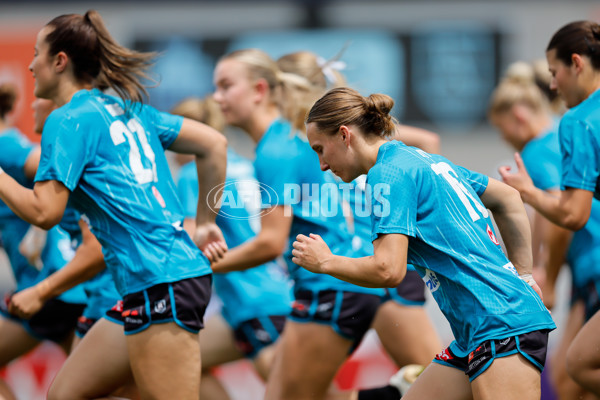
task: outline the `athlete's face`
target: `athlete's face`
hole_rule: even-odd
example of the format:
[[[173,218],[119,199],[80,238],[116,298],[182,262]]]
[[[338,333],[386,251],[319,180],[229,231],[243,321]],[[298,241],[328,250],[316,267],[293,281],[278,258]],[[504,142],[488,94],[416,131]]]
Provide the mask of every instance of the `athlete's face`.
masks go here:
[[[521,149],[524,145],[526,141],[525,136],[523,131],[525,127],[517,117],[515,113],[515,105],[513,108],[496,114],[491,119],[492,124],[499,130],[503,139],[512,146],[517,149]]]
[[[32,102],[31,107],[33,111],[34,119],[34,132],[41,134],[46,120],[49,114],[56,108],[56,104],[51,100],[39,98],[37,98]]]
[[[567,107],[570,108],[575,106],[586,98],[578,84],[578,77],[576,65],[573,63],[569,66],[556,57],[556,50],[553,49],[545,53],[548,63],[550,72],[552,76],[550,87],[552,90],[556,90],[559,95],[563,98]]]
[[[339,131],[334,135],[320,132],[317,127],[316,123],[312,122],[307,125],[307,136],[310,146],[318,155],[321,170],[325,171],[329,170],[340,178],[345,182],[349,182],[359,176],[357,161],[352,155],[345,141],[341,131]]]
[[[247,67],[242,63],[234,59],[225,59],[218,63],[214,72],[214,82],[216,89],[214,93],[214,99],[219,105],[227,123],[234,126],[243,127],[248,122],[252,113],[256,108],[258,98],[255,88],[254,81],[250,79]]]
[[[46,41],[46,36],[53,29],[45,26],[38,34],[34,51],[34,57],[29,67],[29,69],[33,74],[35,80],[34,95],[41,98],[50,98],[56,89],[57,81],[53,66],[54,57],[49,56],[48,51],[49,45]]]

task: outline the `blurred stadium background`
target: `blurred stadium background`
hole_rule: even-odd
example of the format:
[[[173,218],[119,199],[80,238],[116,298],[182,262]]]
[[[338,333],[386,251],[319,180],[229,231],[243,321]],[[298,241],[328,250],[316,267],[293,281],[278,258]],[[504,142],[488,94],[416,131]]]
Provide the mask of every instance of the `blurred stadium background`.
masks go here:
[[[153,72],[160,85],[150,90],[150,103],[162,110],[168,110],[178,101],[189,96],[204,96],[212,91],[212,69],[220,56],[236,48],[259,47],[275,57],[296,50],[312,50],[327,60],[344,50],[339,59],[348,65],[343,72],[351,85],[365,94],[382,91],[396,99],[395,116],[403,122],[440,133],[443,154],[458,164],[493,176],[499,164],[510,162],[513,153],[486,121],[488,97],[507,66],[516,60],[531,61],[544,57],[544,50],[552,33],[567,22],[583,19],[600,20],[600,2],[584,0],[475,0],[467,1],[423,0],[371,1],[291,0],[233,1],[226,0],[166,1],[148,0],[110,1],[0,0],[0,81],[10,80],[18,84],[22,92],[14,118],[16,125],[24,132],[31,134],[33,80],[27,68],[33,56],[33,48],[38,30],[53,17],[66,13],[82,13],[91,8],[99,10],[114,38],[128,47],[162,52]],[[62,358],[53,347],[45,346],[20,363],[16,363],[3,373],[17,388],[23,399],[39,399]],[[370,338],[354,363],[349,363],[337,384],[345,388],[366,383],[371,385],[384,382],[392,367],[377,351],[376,341]],[[221,376],[230,383],[233,393],[245,400],[253,390],[260,397],[260,384],[255,377],[243,378],[248,369],[242,364],[223,369]],[[569,276],[566,271],[561,277],[559,304],[552,312],[560,328],[553,335],[551,345],[559,337],[568,299]],[[227,133],[233,146],[244,155],[254,145],[238,132],[232,130]],[[446,344],[451,340],[450,330],[434,304],[428,307]],[[3,257],[0,261],[0,291],[11,290],[14,281]],[[553,399],[552,394],[546,389],[543,399]],[[243,390],[243,382],[253,389]]]

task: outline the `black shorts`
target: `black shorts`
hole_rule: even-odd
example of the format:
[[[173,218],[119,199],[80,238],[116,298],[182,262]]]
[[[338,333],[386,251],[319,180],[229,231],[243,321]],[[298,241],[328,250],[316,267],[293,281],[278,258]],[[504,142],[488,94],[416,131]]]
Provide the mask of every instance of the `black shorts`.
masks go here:
[[[191,332],[196,333],[204,327],[203,319],[211,294],[212,275],[208,274],[200,277],[190,278],[171,283],[161,283],[141,291],[126,295],[122,301],[106,312],[106,318],[116,323],[122,324],[126,335],[140,332],[146,329],[152,324],[174,322],[181,327]]]
[[[343,291],[327,290],[316,292],[300,290],[295,293],[295,299],[292,305],[292,311],[289,318],[298,322],[312,322],[330,325],[339,335],[353,341],[352,351],[357,348],[365,334],[370,327],[381,301],[380,296],[369,294]]]
[[[49,340],[59,344],[69,337],[75,329],[77,324],[78,319],[82,314],[86,306],[85,304],[67,303],[57,299],[49,299],[43,306],[33,317],[27,320],[19,318],[9,313],[6,301],[0,303],[0,313],[8,319],[19,323],[34,337],[40,340]]]
[[[242,322],[234,331],[234,335],[236,344],[240,350],[244,353],[246,357],[253,358],[264,348],[276,342],[284,328],[287,316],[270,316],[266,317],[261,317]]]
[[[98,320],[99,319],[94,319],[86,317],[82,315],[78,319],[75,331],[75,333],[79,338],[83,338],[86,334]]]
[[[484,342],[477,347],[475,351],[464,357],[458,357],[451,351],[449,347],[437,354],[433,361],[439,364],[453,367],[459,369],[469,376],[469,380],[472,381],[489,368],[495,359],[516,354],[520,354],[542,372],[545,364],[547,348],[548,337],[550,330],[545,329],[531,332],[498,340],[489,340]]]
[[[575,302],[580,300],[584,303],[585,309],[585,321],[588,321],[596,312],[600,310],[600,282],[596,281],[591,281],[586,284],[584,288],[578,289],[573,286],[572,291],[572,295],[571,306]]]
[[[423,306],[426,300],[425,293],[426,287],[424,282],[418,273],[412,269],[406,272],[405,277],[399,285],[395,288],[385,288],[386,293],[382,298],[382,302],[392,300],[402,305],[409,306]]]

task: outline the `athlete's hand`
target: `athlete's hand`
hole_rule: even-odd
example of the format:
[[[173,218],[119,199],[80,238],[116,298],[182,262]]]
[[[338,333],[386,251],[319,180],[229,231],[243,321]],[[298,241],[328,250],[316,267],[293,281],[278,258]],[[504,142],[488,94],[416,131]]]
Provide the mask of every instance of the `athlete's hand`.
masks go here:
[[[296,241],[293,243],[292,258],[293,262],[312,272],[319,273],[323,273],[323,265],[332,255],[331,251],[320,235],[313,234],[311,233],[308,237],[301,234],[296,237]]]
[[[517,167],[517,172],[511,173],[511,166],[502,166],[497,169],[504,183],[508,184],[515,189],[519,191],[522,197],[529,191],[535,187],[526,169],[522,159],[519,153],[515,153],[514,157]]]
[[[40,293],[36,286],[33,286],[18,292],[12,295],[8,307],[10,313],[24,319],[29,319],[39,311],[44,304]]]
[[[208,223],[197,226],[194,235],[194,241],[195,243],[205,255],[211,263],[215,262],[222,258],[228,249],[226,242],[220,229],[215,223]]]

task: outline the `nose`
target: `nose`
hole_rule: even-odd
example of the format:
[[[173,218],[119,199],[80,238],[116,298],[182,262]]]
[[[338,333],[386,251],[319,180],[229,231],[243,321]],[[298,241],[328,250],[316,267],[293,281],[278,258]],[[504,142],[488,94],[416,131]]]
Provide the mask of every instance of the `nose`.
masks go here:
[[[33,72],[33,63],[34,61],[32,60],[28,67],[29,71],[32,72]]]
[[[321,160],[320,161],[320,167],[322,171],[326,171],[330,169],[330,166],[325,162]]]
[[[218,103],[220,103],[222,100],[221,90],[217,89],[213,92],[213,100]]]
[[[555,90],[557,89],[556,78],[554,77],[552,77],[550,81],[550,88],[551,90]]]

